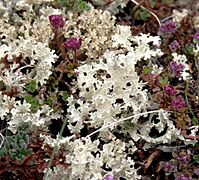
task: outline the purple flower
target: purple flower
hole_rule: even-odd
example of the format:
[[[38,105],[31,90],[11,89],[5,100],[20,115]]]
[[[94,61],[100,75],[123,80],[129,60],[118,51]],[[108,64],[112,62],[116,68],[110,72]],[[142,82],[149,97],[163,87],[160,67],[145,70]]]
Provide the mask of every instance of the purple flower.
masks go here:
[[[166,162],[164,163],[163,164],[163,171],[164,169],[165,173],[170,173],[178,171],[177,170],[177,166],[172,164],[171,162]]]
[[[172,101],[172,105],[174,109],[179,110],[183,109],[186,105],[186,104],[182,96],[179,96],[175,97]]]
[[[176,159],[177,159],[179,163],[186,164],[190,162],[190,158],[185,156],[180,157],[179,155]]]
[[[198,32],[192,37],[196,40],[199,40],[199,32]]]
[[[194,170],[194,173],[199,176],[199,168],[198,168]]]
[[[172,96],[173,96],[178,92],[172,87],[174,86],[168,85],[164,87],[165,92],[169,95]]]
[[[169,46],[169,47],[171,50],[171,51],[175,52],[180,46],[180,45],[177,40],[175,40],[171,42]]]
[[[82,41],[81,38],[75,38],[74,37],[67,39],[64,43],[63,41],[63,46],[68,49],[71,50],[76,50],[80,48],[81,46]]]
[[[179,65],[176,61],[172,61],[170,64],[170,68],[172,72],[172,74],[173,74],[177,77],[178,77],[182,74],[181,73],[185,67],[184,65],[179,63]]]
[[[163,21],[163,22],[159,29],[160,31],[166,34],[174,33],[176,30],[176,23],[174,21],[170,20],[167,20]]]
[[[52,15],[48,17],[50,18],[49,19],[52,26],[53,27],[56,29],[63,28],[65,23],[62,15]]]

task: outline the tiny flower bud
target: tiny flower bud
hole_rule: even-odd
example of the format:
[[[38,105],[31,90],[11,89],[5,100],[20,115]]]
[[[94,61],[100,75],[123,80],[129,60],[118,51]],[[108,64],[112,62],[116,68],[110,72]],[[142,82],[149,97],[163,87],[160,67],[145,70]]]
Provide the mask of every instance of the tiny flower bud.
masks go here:
[[[193,37],[193,39],[198,40],[199,40],[199,32],[197,32]]]
[[[159,29],[160,31],[166,34],[170,34],[175,32],[176,30],[176,23],[173,21],[171,20],[167,20],[163,22]]]
[[[177,172],[176,171],[177,166],[172,164],[171,162],[165,162],[161,165],[163,165],[163,170],[167,173]]]
[[[194,173],[199,176],[199,168],[195,169],[194,168]]]
[[[81,38],[75,38],[74,37],[67,39],[64,43],[63,41],[63,46],[68,49],[71,50],[76,50],[80,48],[81,46],[81,42],[82,42]]]
[[[50,16],[49,17],[50,22],[52,26],[52,27],[56,29],[63,28],[65,23],[62,15],[52,15]]]
[[[179,110],[183,109],[186,105],[186,104],[182,96],[179,96],[175,98],[172,100],[172,105],[174,109]]]
[[[165,92],[169,95],[172,96],[173,96],[178,92],[172,87],[174,86],[168,85],[164,87]]]
[[[170,43],[169,47],[171,50],[171,51],[175,52],[176,50],[180,48],[180,43],[179,45],[178,41],[174,40],[174,41]]]
[[[185,67],[184,66],[184,65],[179,63],[179,65],[176,61],[172,61],[170,64],[170,67],[172,74],[176,76],[177,77],[178,77],[182,74],[181,73]]]

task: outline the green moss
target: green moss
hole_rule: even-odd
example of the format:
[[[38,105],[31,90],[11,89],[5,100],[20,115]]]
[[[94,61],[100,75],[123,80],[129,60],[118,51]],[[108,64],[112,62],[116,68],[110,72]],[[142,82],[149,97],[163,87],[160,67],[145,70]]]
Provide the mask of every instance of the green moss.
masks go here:
[[[31,80],[26,86],[26,90],[32,93],[34,93],[36,90],[36,81],[35,80]]]
[[[37,111],[40,107],[39,101],[36,99],[30,96],[25,96],[24,98],[27,103],[31,104],[31,107],[30,108],[33,113],[37,112]]]

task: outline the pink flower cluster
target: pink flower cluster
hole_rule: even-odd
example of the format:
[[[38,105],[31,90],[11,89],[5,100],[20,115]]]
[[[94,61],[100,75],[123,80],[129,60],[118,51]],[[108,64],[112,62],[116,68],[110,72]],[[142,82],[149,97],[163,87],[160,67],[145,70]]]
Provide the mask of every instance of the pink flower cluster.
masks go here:
[[[59,29],[64,27],[65,22],[62,15],[52,15],[48,17],[50,18],[49,19],[52,27],[56,29]]]
[[[172,61],[170,64],[170,69],[173,75],[177,77],[179,77],[184,69],[185,67],[183,64],[179,63],[175,62],[177,61]]]
[[[186,107],[186,104],[182,96],[179,96],[175,97],[172,101],[172,105],[174,109],[179,110],[180,110]]]
[[[176,22],[175,22],[171,20],[164,20],[162,24],[159,29],[160,31],[166,34],[170,34],[175,32],[176,30],[176,26],[177,28]]]
[[[63,46],[67,49],[71,50],[75,50],[74,51],[80,48],[81,46],[82,41],[81,38],[77,38],[73,37],[71,38],[70,38],[63,42]]]

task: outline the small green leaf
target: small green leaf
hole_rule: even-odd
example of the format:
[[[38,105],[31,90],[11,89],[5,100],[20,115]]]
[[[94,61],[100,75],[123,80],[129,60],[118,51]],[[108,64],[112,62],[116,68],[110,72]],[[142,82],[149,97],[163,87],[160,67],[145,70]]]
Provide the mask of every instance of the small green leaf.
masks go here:
[[[67,65],[67,70],[73,70],[74,69],[74,65],[72,63]]]
[[[29,136],[27,134],[24,139],[24,141],[27,143],[25,144],[29,144]]]
[[[58,0],[58,3],[62,4],[63,6],[67,6],[68,4],[68,0]]]
[[[47,98],[45,102],[45,104],[49,105],[51,107],[52,106],[52,102],[53,102],[51,98]]]
[[[11,136],[6,136],[6,141],[9,142],[13,142],[14,140],[15,139]]]
[[[192,119],[193,126],[194,124],[195,126],[199,125],[199,121],[198,118],[194,117]]]
[[[67,76],[69,78],[71,78],[73,75],[74,74],[68,73]]]
[[[66,102],[69,96],[67,92],[65,91],[63,91],[61,95],[62,96],[62,100]]]
[[[149,20],[149,19],[151,16],[151,14],[146,10],[140,10],[139,16],[141,20],[145,21]]]
[[[194,154],[193,158],[195,162],[199,164],[199,154],[195,155]]]
[[[4,147],[0,149],[0,157],[5,156],[6,155],[6,151],[7,151],[5,147]]]
[[[28,149],[27,151],[27,155],[31,155],[32,153],[32,149]]]
[[[12,160],[16,160],[17,156],[17,154],[12,152],[9,153]]]
[[[22,141],[25,142],[25,139],[27,135],[28,134],[24,133],[19,132],[19,134],[21,138],[20,140],[24,140]],[[21,142],[20,141],[20,143],[21,143]]]
[[[21,149],[19,145],[15,143],[11,143],[12,148],[16,148],[14,149],[19,150]]]
[[[84,12],[82,11],[87,11],[91,8],[90,7],[85,1],[80,0],[78,3],[78,7],[79,11]]]
[[[151,8],[155,8],[155,2],[152,0],[149,1]]]
[[[20,145],[25,143],[25,140],[24,139],[20,139],[19,142]]]
[[[144,74],[150,74],[152,70],[150,67],[144,66],[143,69]]]
[[[132,129],[135,125],[130,121],[132,120],[127,120],[129,121],[125,121],[123,124],[124,129],[128,131],[128,130]]]
[[[26,123],[22,124],[22,125],[18,127],[17,131],[20,132],[25,132],[29,131],[29,123]]]
[[[65,7],[67,11],[78,12],[82,12],[90,9],[90,6],[87,4],[88,3],[82,0],[57,0],[59,4],[60,4]]]
[[[53,82],[51,82],[50,85],[51,91],[55,90],[56,88],[56,84]]]
[[[32,98],[31,96],[25,96],[24,98],[27,103],[31,102]]]
[[[161,85],[164,86],[168,84],[169,83],[168,78],[169,77],[164,76],[166,77],[160,76],[159,80]]]
[[[193,39],[193,43],[196,44],[198,44],[199,42],[199,40]]]
[[[10,145],[11,141],[10,142],[6,139],[5,143],[5,147],[6,149],[10,149]],[[8,138],[8,137],[7,136],[7,138]]]
[[[190,54],[190,55],[193,54],[194,50],[194,45],[192,44],[186,44],[185,47],[185,53]]]
[[[12,137],[12,141],[9,143],[12,145],[11,143],[19,144],[18,143],[19,140],[18,139],[19,135],[17,134],[14,136],[10,136]]]
[[[33,113],[36,113],[37,111],[40,107],[39,101],[37,99],[33,98],[30,96],[25,96],[24,99],[25,99],[27,103],[31,104],[31,107],[30,108]]]
[[[36,81],[34,80],[32,80],[29,82],[30,83],[26,85],[26,90],[32,93],[34,93],[36,90]]]
[[[21,155],[26,156],[27,154],[27,150],[24,148],[23,147],[20,151],[20,153]]]
[[[20,144],[21,136],[18,134],[16,134],[15,138],[15,142],[16,144]]]

